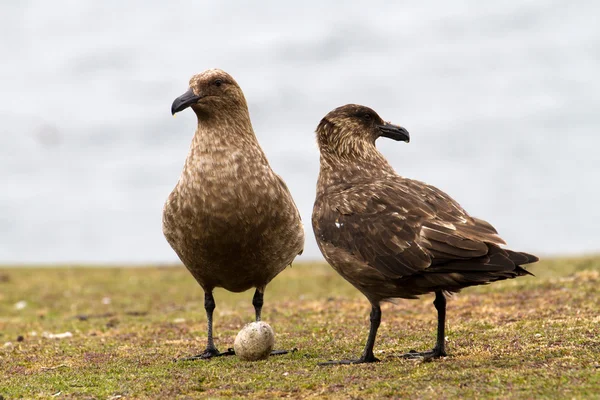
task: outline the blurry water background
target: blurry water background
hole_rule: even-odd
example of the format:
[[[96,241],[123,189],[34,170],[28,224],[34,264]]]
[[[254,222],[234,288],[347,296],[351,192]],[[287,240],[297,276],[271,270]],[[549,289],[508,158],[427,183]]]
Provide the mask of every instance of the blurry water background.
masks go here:
[[[296,199],[305,222],[307,242],[303,260],[321,258],[309,224],[319,163],[313,129],[328,111],[347,102],[372,106],[383,118],[405,126],[411,132],[411,144],[380,140],[378,146],[400,174],[436,185],[456,198],[471,214],[490,220],[513,248],[548,255],[600,251],[600,132],[600,2],[591,0],[424,1],[263,2],[199,1],[0,1],[0,263],[63,262],[170,262],[178,260],[161,233],[161,207],[179,176],[196,123],[192,110],[171,118],[170,102],[185,91],[191,74],[216,66],[233,74],[247,96],[255,131],[275,171],[284,177]]]

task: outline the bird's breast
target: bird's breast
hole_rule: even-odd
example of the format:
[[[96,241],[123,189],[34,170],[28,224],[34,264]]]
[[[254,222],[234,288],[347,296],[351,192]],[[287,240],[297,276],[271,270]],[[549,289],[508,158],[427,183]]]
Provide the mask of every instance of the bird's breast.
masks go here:
[[[173,216],[173,223],[187,227],[192,236],[201,236],[205,230],[213,234],[221,232],[242,231],[251,229],[270,217],[281,200],[281,191],[276,176],[268,165],[258,164],[233,154],[229,157],[204,157],[193,162],[188,162],[175,189],[176,194],[173,198],[171,207]]]

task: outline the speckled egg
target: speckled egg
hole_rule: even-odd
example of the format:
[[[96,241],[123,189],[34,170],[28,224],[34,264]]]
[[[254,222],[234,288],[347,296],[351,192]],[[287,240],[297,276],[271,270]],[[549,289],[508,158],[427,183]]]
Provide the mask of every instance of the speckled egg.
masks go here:
[[[261,321],[257,322],[253,322],[246,325],[239,331],[234,342],[234,349],[237,356],[244,361],[254,361],[267,359],[273,349],[275,340],[274,331],[268,323]]]

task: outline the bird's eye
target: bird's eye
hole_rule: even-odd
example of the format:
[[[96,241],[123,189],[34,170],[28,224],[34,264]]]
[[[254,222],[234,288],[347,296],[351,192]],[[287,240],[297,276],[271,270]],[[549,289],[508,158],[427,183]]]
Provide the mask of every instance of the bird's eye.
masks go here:
[[[370,122],[372,120],[372,116],[369,114],[364,114],[363,117],[364,120],[368,122]]]
[[[218,87],[222,85],[222,83],[223,83],[221,79],[217,79],[214,81],[214,85]]]

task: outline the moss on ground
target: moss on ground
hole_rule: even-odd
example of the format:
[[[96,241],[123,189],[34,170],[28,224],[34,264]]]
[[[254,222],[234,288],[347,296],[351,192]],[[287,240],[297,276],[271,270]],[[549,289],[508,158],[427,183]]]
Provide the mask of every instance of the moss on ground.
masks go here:
[[[374,350],[382,362],[368,365],[317,367],[319,361],[359,356],[367,336],[369,303],[325,264],[299,264],[285,271],[267,288],[263,318],[275,328],[278,348],[299,348],[298,352],[251,364],[230,356],[208,361],[174,362],[174,358],[196,354],[205,347],[205,319],[202,290],[183,267],[112,268],[49,267],[45,268],[0,268],[0,398],[251,398],[450,398],[461,397],[494,398],[600,398],[600,257],[544,260],[529,269],[537,275],[465,290],[448,302],[448,358],[425,363],[396,357],[409,349],[425,350],[434,346],[436,318],[431,296],[383,305],[383,320]],[[237,331],[253,318],[252,292],[236,294],[216,290],[215,341],[221,351],[232,346]],[[72,337],[51,337],[69,331]]]

